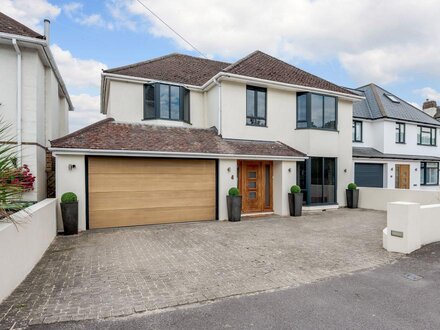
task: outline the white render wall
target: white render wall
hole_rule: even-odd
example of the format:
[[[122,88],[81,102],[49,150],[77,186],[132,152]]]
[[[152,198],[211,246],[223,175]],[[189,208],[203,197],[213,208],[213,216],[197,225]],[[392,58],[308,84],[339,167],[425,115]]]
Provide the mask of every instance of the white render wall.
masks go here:
[[[273,205],[274,213],[278,215],[285,216],[289,216],[289,209],[288,194],[292,185],[296,184],[296,162],[284,161],[274,161],[273,168]]]
[[[86,176],[85,158],[83,155],[56,155],[56,195],[58,202],[60,202],[62,194],[68,192],[72,192],[76,194],[78,198],[78,227],[80,231],[86,230],[86,184],[85,180]],[[62,232],[63,227],[60,207],[58,203],[57,208],[58,229]],[[69,165],[75,165],[74,169],[69,170]]]
[[[56,199],[46,199],[26,209],[13,215],[14,219],[19,222],[18,229],[11,223],[0,223],[0,249],[3,253],[0,259],[0,302],[8,296],[25,278],[41,258],[48,247],[56,236]]]
[[[226,199],[229,189],[233,187],[238,187],[237,172],[237,160],[225,159],[220,159],[218,169],[218,191],[219,197],[218,195],[219,219],[217,220],[227,220],[228,218]]]

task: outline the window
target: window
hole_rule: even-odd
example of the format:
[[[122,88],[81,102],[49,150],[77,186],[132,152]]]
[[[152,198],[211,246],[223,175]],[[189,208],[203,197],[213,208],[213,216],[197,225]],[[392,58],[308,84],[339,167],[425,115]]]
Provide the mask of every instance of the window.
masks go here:
[[[393,95],[389,94],[384,94],[386,97],[394,103],[400,103],[400,100],[398,98]]]
[[[337,99],[334,97],[310,93],[302,93],[297,95],[297,128],[311,128],[333,130],[337,130]]]
[[[246,124],[253,126],[266,126],[266,113],[267,115],[266,106],[266,96],[267,92],[265,88],[255,87],[251,86],[247,86],[246,97]]]
[[[436,146],[436,128],[419,126],[418,141],[419,145]]]
[[[362,142],[362,133],[363,135],[362,128],[362,121],[353,121],[352,142]]]
[[[439,180],[438,176],[439,170],[439,163],[437,162],[422,162],[421,165],[421,185],[439,185]]]
[[[162,119],[169,120],[184,121],[189,123],[190,119],[189,112],[189,90],[185,89],[184,87],[164,84],[154,83],[156,84],[148,84],[144,86],[144,119]]]
[[[396,123],[396,143],[404,144],[405,142],[405,130],[406,128],[404,123]]]

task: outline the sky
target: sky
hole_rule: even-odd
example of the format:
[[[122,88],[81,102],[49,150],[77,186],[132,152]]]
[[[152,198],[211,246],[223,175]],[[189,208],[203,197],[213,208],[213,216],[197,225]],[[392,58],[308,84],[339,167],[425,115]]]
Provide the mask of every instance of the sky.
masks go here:
[[[199,56],[199,54],[137,2],[141,1],[205,55],[209,58],[232,62],[258,49],[323,78],[342,86],[357,87],[373,82],[420,108],[427,98],[437,100],[440,104],[440,1],[435,0],[261,0],[82,0],[0,0],[0,10],[42,34],[44,17],[51,20],[51,48],[76,110],[70,113],[70,132],[104,118],[99,112],[100,75],[103,69],[129,64],[176,52]]]

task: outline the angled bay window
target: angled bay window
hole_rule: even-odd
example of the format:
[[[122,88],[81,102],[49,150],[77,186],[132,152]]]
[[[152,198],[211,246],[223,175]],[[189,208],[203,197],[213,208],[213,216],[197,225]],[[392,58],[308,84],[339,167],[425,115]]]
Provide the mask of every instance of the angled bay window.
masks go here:
[[[419,129],[418,136],[417,135],[418,141],[416,142],[420,145],[432,146],[436,146],[436,128],[432,127],[428,127],[420,126],[417,128]]]
[[[144,119],[159,119],[180,121],[189,122],[190,121],[189,96],[189,90],[183,87],[157,83],[149,84],[144,85]]]
[[[297,97],[297,128],[311,128],[329,130],[337,130],[337,101],[336,97],[310,93],[299,93]]]
[[[255,126],[266,126],[266,119],[267,113],[266,109],[267,103],[267,90],[264,88],[251,86],[247,86],[246,95],[246,125]]]
[[[437,162],[421,162],[421,185],[439,185],[439,163]]]

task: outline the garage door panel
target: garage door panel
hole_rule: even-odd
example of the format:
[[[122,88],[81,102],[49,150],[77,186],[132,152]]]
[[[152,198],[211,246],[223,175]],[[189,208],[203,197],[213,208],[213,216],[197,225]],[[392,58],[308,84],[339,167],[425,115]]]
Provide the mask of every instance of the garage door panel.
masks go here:
[[[201,206],[206,205],[211,206],[215,206],[215,191],[209,190],[185,190],[171,193],[169,191],[160,191],[138,192],[134,191],[129,193],[121,191],[119,192],[101,192],[89,194],[93,200],[93,204],[88,208],[91,210],[107,210],[116,209],[160,207],[179,207],[188,205],[197,206]]]
[[[383,188],[383,164],[367,163],[355,163],[355,182],[358,186],[363,187],[378,187]]]
[[[175,191],[186,190],[189,186],[192,189],[201,189],[208,184],[212,185],[215,184],[215,177],[212,173],[206,174],[182,174],[178,176],[174,174],[126,174],[128,173],[118,174],[114,173],[110,174],[94,174],[89,178],[90,188],[89,192],[116,191],[152,191],[165,190],[169,192],[171,185]]]
[[[91,211],[90,216],[95,220],[90,225],[90,229],[99,228],[104,228],[126,226],[141,225],[152,224],[171,223],[170,219],[174,222],[199,221],[208,221],[215,218],[215,210],[211,207],[194,207],[190,207],[170,208],[172,207],[164,208],[132,209],[126,210],[111,210],[95,212]],[[115,220],[108,222],[110,218]]]
[[[211,220],[215,220],[216,198],[216,169],[214,160],[161,159],[147,158],[88,157],[88,170],[89,228],[99,228],[173,222]]]

